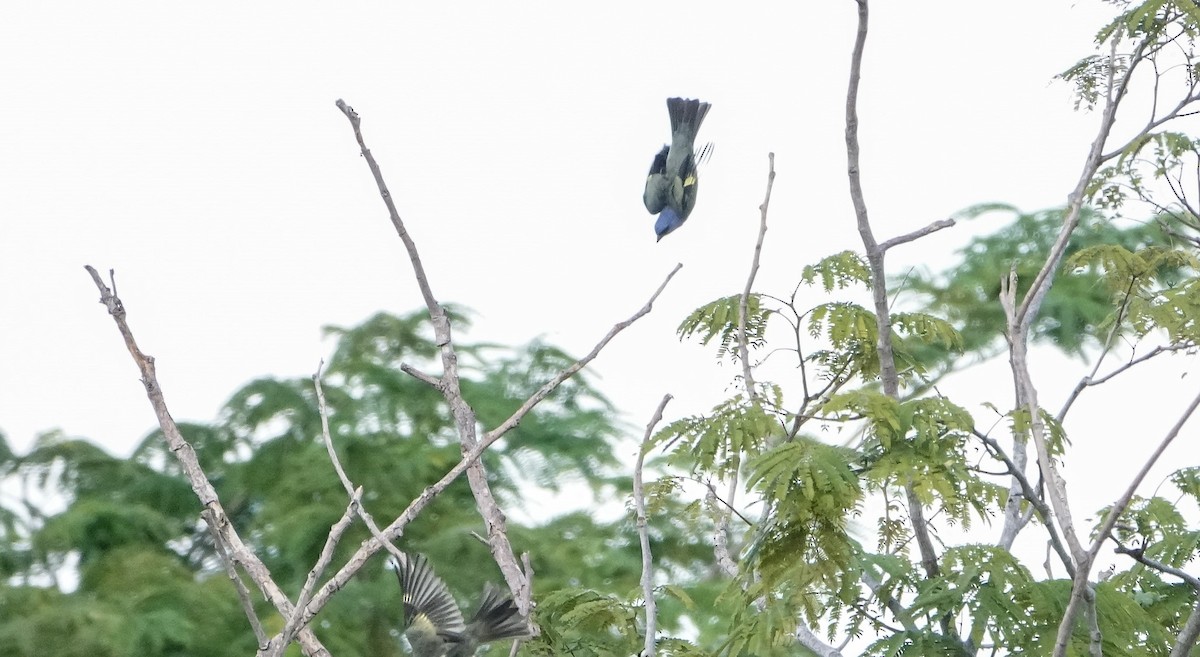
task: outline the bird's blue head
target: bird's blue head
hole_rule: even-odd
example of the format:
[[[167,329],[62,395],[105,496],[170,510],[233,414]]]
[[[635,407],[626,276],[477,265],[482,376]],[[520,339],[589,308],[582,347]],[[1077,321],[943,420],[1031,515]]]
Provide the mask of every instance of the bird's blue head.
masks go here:
[[[662,210],[657,219],[655,225],[655,232],[659,241],[666,235],[683,225],[685,220],[672,208],[668,206]]]

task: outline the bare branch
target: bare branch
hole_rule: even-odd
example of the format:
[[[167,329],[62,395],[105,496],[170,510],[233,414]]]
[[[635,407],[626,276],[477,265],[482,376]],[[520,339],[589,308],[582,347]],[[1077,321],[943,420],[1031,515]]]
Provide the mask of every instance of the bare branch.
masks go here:
[[[477,419],[474,411],[462,396],[458,371],[458,360],[452,337],[452,328],[447,314],[434,295],[414,240],[407,230],[397,210],[380,168],[366,144],[362,134],[360,116],[340,98],[335,104],[347,117],[352,127],[356,141],[376,183],[392,223],[406,250],[433,327],[435,342],[439,348],[443,369],[439,388],[452,412],[464,454],[477,446]],[[486,473],[481,463],[473,461],[468,469],[468,480],[477,505],[488,531],[488,545],[515,599],[518,599],[518,592],[527,585],[507,535],[506,518],[491,492]],[[410,368],[406,372],[426,382],[433,382],[432,378],[419,376]],[[521,613],[527,616],[530,610],[523,606]]]
[[[744,384],[749,398],[754,401],[757,397],[749,356],[746,332],[747,317],[749,312],[749,297],[759,268],[762,249],[767,228],[768,209],[775,176],[774,161],[774,152],[768,153],[769,167],[765,197],[763,203],[759,206],[760,212],[760,225],[755,246],[751,269],[739,302],[738,329],[738,349],[743,371]]]
[[[594,347],[587,355],[554,376],[518,408],[509,418],[487,433],[487,439],[499,438],[518,425],[525,415],[562,383],[580,370],[597,357],[603,348],[619,333],[652,310],[653,304],[664,290],[667,285],[683,265],[679,263],[672,270],[644,306],[626,320],[617,323]]]
[[[259,645],[257,654],[261,656],[266,655],[272,646],[257,616],[248,590],[238,574],[214,521],[207,509],[200,513],[213,537],[215,548],[226,570],[226,574],[235,587],[241,605],[250,623]]]
[[[517,420],[510,418],[498,428],[485,433],[482,439],[465,451],[462,459],[439,480],[425,489],[422,494],[413,500],[400,516],[380,532],[382,539],[374,537],[363,544],[340,569],[315,595],[305,611],[304,621],[308,622],[315,613],[324,606],[335,592],[344,586],[387,541],[394,541],[402,535],[407,525],[421,513],[426,506],[475,463],[483,452],[506,434],[533,405],[532,401],[527,401],[522,408],[529,407],[523,412],[519,411],[513,415]],[[565,370],[551,380],[560,382],[590,362],[615,335],[636,320],[649,312],[652,304],[682,265],[677,265],[643,308],[629,319],[616,325],[601,341],[588,356]],[[530,598],[527,573],[525,582],[513,592],[519,608],[523,599],[528,606]],[[546,385],[529,399],[543,399],[551,390]],[[496,548],[489,542],[489,547]]]
[[[357,514],[364,522],[374,537],[402,564],[407,563],[408,557],[383,535],[370,513],[365,509],[361,503],[360,487],[356,487],[346,474],[334,447],[329,427],[329,414],[321,380],[323,361],[318,366],[317,370],[312,376],[318,403],[318,408],[322,429],[322,438],[335,471],[345,490],[352,499],[358,494],[360,502],[353,507]]]
[[[406,363],[402,363],[400,369],[404,372],[424,383],[439,391],[443,391],[443,384],[441,380],[425,373]]]
[[[706,496],[706,503],[715,520],[713,534],[714,557],[717,565],[727,576],[735,579],[738,575],[738,566],[731,556],[728,544],[728,528],[730,515],[729,511],[718,508],[718,498],[713,484],[707,484],[708,492]]]
[[[899,399],[899,380],[893,349],[885,270],[885,252],[876,241],[870,222],[861,181],[857,104],[863,57],[868,29],[868,0],[856,0],[858,19],[856,37],[852,55],[846,104],[846,119],[845,136],[851,200],[855,211],[857,225],[871,270],[871,286],[878,329],[878,356],[880,363],[880,377],[885,394],[894,399]],[[939,570],[938,559],[921,504],[910,484],[906,488],[910,520],[917,543],[923,569],[929,577],[937,576]]]
[[[1195,344],[1188,343],[1163,346],[1159,345],[1149,352],[1138,357],[1134,358],[1100,378],[1095,378],[1096,369],[1088,376],[1081,379],[1076,385],[1056,417],[1061,422],[1081,392],[1088,387],[1100,385],[1131,368],[1164,353],[1170,353],[1195,348]]]
[[[1094,586],[1089,582],[1085,590],[1085,601],[1087,605],[1087,615],[1089,631],[1089,650],[1091,657],[1103,657],[1102,644],[1102,634],[1099,625],[1097,612]]]
[[[885,241],[878,246],[881,251],[886,251],[896,246],[910,242],[946,228],[952,227],[956,225],[956,220],[952,217],[935,221],[924,227],[903,235],[891,238]]]
[[[1105,158],[1102,152],[1116,118],[1120,100],[1125,94],[1134,72],[1148,44],[1144,39],[1139,43],[1131,57],[1128,67],[1118,81],[1114,81],[1111,69],[1106,103],[1096,137],[1093,142],[1076,185],[1068,197],[1068,204],[1063,225],[1042,268],[1037,275],[1016,313],[1016,317],[1020,335],[1026,335],[1038,315],[1042,303],[1065,252],[1071,235],[1079,224],[1082,206],[1085,200],[1087,188]]]
[[[642,557],[642,575],[641,580],[645,610],[645,637],[642,657],[654,657],[656,653],[657,619],[657,611],[654,590],[654,580],[653,559],[650,546],[643,481],[643,470],[645,455],[650,446],[651,437],[655,426],[661,421],[665,407],[672,399],[671,394],[665,394],[646,428],[645,434],[636,459],[633,480],[633,496],[636,513],[636,524],[639,537]]]
[[[860,579],[871,591],[873,595],[884,603],[895,618],[899,621],[906,631],[917,632],[919,629],[909,610],[905,608],[892,596],[884,597],[880,595],[883,585],[876,572],[870,568],[865,568],[860,574]]]
[[[1008,468],[1008,472],[1019,485],[1019,496],[1015,504],[1019,505],[1022,498],[1028,502],[1046,528],[1050,538],[1050,544],[1058,555],[1068,573],[1073,577],[1074,569],[1071,557],[1063,544],[1053,521],[1053,515],[1050,509],[1038,495],[1036,490],[1031,484],[1025,474],[1004,451],[999,442],[976,430],[972,430],[973,435],[980,439],[993,455],[1003,461]],[[1006,527],[998,544],[1006,549],[1010,550],[1017,530],[1010,530]]]
[[[375,180],[394,227],[405,246],[434,330],[435,341],[439,348],[443,369],[440,381],[418,373],[410,367],[404,371],[432,385],[436,384],[448,404],[455,422],[464,455],[471,454],[480,443],[475,412],[462,396],[458,371],[458,363],[449,318],[434,296],[415,243],[399,215],[381,172],[362,135],[360,116],[341,99],[335,103],[349,120],[361,152]],[[483,465],[473,458],[467,468],[468,480],[488,532],[488,545],[522,614],[528,616],[530,609],[519,593],[529,586],[507,536],[507,519],[493,496]],[[567,379],[597,356],[602,348],[618,333],[634,321],[649,312],[652,304],[681,265],[678,265],[643,309],[628,320],[615,326],[590,354],[558,374],[535,393],[507,420],[483,438],[482,443],[489,444],[516,426],[529,411]]]
[[[278,640],[272,647],[274,657],[279,657],[294,638],[303,608],[306,606],[319,579],[332,561],[334,550],[345,532],[350,526],[361,501],[362,488],[360,487],[354,491],[343,515],[331,528],[316,563],[308,573],[292,614],[288,618]]]
[[[285,618],[290,617],[294,608],[289,599],[272,579],[266,566],[242,540],[232,525],[214,489],[200,465],[193,447],[185,440],[168,409],[163,392],[157,380],[154,359],[140,350],[126,321],[126,310],[123,303],[103,281],[94,267],[84,266],[102,295],[100,301],[108,309],[139,371],[149,400],[157,418],[169,451],[175,456],[199,501],[210,515],[211,527],[220,537],[230,554],[230,558],[241,566],[263,595]],[[302,627],[298,635],[302,651],[311,657],[327,657],[329,653],[308,627]],[[115,280],[110,269],[110,279]]]
[[[797,641],[803,645],[819,657],[842,657],[842,653],[834,646],[827,644],[803,623],[798,623],[794,634]]]

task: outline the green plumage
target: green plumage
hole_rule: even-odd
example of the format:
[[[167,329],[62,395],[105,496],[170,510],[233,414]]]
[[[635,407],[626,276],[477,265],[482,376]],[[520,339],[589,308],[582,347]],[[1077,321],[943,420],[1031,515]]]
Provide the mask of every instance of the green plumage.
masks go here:
[[[697,154],[694,143],[697,133],[711,105],[698,100],[679,98],[669,98],[667,102],[671,127],[671,143],[664,146],[654,159],[647,178],[643,198],[645,207],[652,214],[658,214],[669,209],[679,223],[671,226],[668,232],[687,219],[695,205],[698,186],[697,166],[707,152],[707,146]]]
[[[485,585],[478,609],[469,623],[464,623],[462,614],[445,584],[434,572],[424,556],[414,555],[397,566],[397,574],[403,594],[405,633],[413,650],[414,657],[471,657],[481,645],[495,640],[525,636],[529,634],[527,622],[520,614],[513,600],[489,583]]]

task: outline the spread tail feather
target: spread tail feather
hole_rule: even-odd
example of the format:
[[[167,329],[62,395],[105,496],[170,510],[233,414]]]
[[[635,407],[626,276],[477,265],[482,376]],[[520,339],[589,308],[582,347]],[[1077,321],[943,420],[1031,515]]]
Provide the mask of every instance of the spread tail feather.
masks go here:
[[[711,105],[696,99],[668,98],[667,102],[672,131],[673,135],[682,132],[689,136],[689,141],[695,137]]]
[[[404,564],[397,566],[397,574],[403,594],[405,624],[406,628],[423,615],[436,629],[437,633],[447,639],[457,640],[466,629],[462,614],[444,582],[435,574],[425,557],[421,555],[409,555]]]
[[[479,608],[471,622],[471,630],[480,644],[500,639],[526,636],[530,634],[527,622],[520,614],[513,600],[490,583],[484,587]]]

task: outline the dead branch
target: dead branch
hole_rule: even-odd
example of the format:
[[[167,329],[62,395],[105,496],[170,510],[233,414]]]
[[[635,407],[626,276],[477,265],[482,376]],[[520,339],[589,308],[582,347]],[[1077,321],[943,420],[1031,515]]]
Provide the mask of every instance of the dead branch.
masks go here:
[[[242,540],[230,521],[214,489],[200,465],[193,447],[185,440],[168,410],[164,394],[157,380],[154,358],[140,350],[127,323],[125,305],[115,294],[115,273],[110,269],[111,290],[104,282],[95,268],[85,266],[101,294],[100,303],[107,307],[141,375],[141,379],[170,452],[174,454],[199,500],[209,515],[210,525],[228,551],[230,559],[241,566],[266,599],[286,618],[291,616],[294,608],[290,601],[274,581],[265,565]],[[311,657],[328,657],[329,653],[308,627],[301,625],[298,637],[303,652]]]

